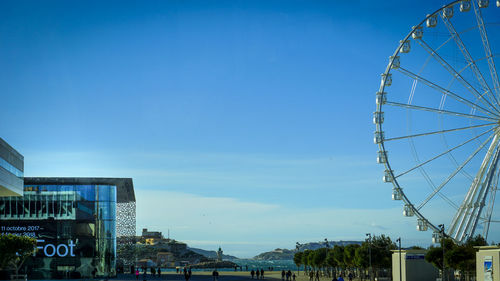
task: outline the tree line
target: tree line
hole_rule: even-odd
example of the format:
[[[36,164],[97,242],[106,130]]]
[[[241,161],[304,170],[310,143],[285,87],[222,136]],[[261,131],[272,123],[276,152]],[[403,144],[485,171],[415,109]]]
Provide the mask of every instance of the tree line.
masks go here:
[[[346,275],[346,273],[351,272],[362,278],[366,278],[370,264],[370,258],[373,272],[377,276],[381,275],[384,270],[391,267],[391,251],[397,248],[389,236],[381,235],[372,237],[371,241],[366,241],[361,244],[352,244],[344,246],[335,245],[333,248],[321,248],[314,250],[307,250],[295,253],[294,258],[294,262],[298,268],[304,266],[305,274],[311,270],[322,272],[325,276],[337,276],[341,274]]]
[[[364,241],[361,245],[357,244],[352,244],[344,246],[335,245],[332,249],[326,246],[315,250],[305,250],[301,252],[296,252],[294,256],[294,262],[299,269],[303,268],[306,275],[310,270],[318,271],[327,276],[345,274],[351,272],[363,279],[368,278],[370,266],[370,259],[374,276],[385,276],[390,275],[392,263],[392,254],[391,250],[399,249],[389,236],[381,235],[372,237],[371,241]],[[452,239],[446,238],[443,240],[444,250],[444,265],[448,272],[459,272],[460,276],[460,280],[469,280],[471,276],[475,276],[476,263],[475,258],[476,256],[477,246],[487,246],[486,240],[478,235],[468,240],[466,243],[460,244],[455,243]],[[443,268],[443,248],[440,246],[430,246],[425,256],[425,260],[432,264],[440,270]],[[414,246],[405,249],[423,249],[422,247]]]
[[[445,271],[458,271],[460,280],[469,280],[474,279],[476,272],[476,257],[477,247],[482,246],[487,246],[488,244],[482,236],[478,235],[469,239],[464,244],[457,244],[452,239],[448,238],[443,239],[441,245],[437,247],[431,246],[429,247],[425,257],[426,260],[441,270],[443,267],[443,252],[444,254],[444,263]],[[443,247],[444,245],[444,253],[443,251]]]

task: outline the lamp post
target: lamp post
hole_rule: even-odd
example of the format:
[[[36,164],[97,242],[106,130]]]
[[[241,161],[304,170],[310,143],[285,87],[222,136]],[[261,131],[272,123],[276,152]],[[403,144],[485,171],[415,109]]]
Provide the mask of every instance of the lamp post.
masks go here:
[[[296,253],[298,253],[301,245],[299,242],[296,242]],[[299,265],[297,271],[297,276],[299,276],[299,269],[300,271]]]
[[[326,251],[327,256],[328,254],[329,244],[327,238],[324,239],[325,243],[325,246],[327,250]],[[329,274],[329,270],[327,266],[326,270],[329,277],[330,276]]]
[[[399,277],[400,275],[399,281],[402,281],[402,267],[401,262],[402,264],[401,259],[401,239],[400,237],[395,241],[399,242]]]
[[[372,280],[372,269],[371,252],[371,238],[372,238],[370,233],[366,233],[367,238],[368,236],[369,248],[369,271],[370,281]]]
[[[437,226],[440,228],[441,239],[442,255],[442,281],[444,281],[446,280],[445,267],[445,257],[444,240],[444,232],[445,234],[444,224],[441,224]]]

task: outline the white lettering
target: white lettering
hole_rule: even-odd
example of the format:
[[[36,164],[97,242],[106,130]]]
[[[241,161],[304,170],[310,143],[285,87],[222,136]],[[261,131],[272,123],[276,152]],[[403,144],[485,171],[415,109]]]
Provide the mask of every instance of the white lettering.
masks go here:
[[[36,241],[37,243],[44,242],[46,241],[42,239],[37,239]],[[36,246],[36,249],[42,249],[45,247],[40,246]],[[36,251],[34,251],[33,254],[34,257],[36,255]]]
[[[77,245],[72,241],[74,240],[69,240],[69,241],[68,245],[63,243],[57,245],[57,247],[53,244],[47,244],[44,246],[36,246],[37,249],[43,249],[43,253],[48,257],[52,257],[57,254],[57,256],[61,257],[65,257],[69,254],[71,257],[75,257],[74,248]],[[45,240],[40,239],[36,241],[39,242],[45,242]]]
[[[44,253],[47,257],[51,257],[55,255],[56,251],[56,249],[54,245],[52,244],[47,244],[44,248]],[[52,247],[52,253],[50,254],[47,253],[47,248],[50,248],[48,247]]]
[[[64,244],[59,244],[57,247],[57,252],[58,256],[63,257],[65,257],[68,253],[68,246]],[[60,251],[61,248],[64,248],[65,250],[64,254],[63,255]]]
[[[74,252],[74,248],[75,244],[74,245],[73,240],[69,240],[70,254],[70,256],[74,257],[75,256]]]

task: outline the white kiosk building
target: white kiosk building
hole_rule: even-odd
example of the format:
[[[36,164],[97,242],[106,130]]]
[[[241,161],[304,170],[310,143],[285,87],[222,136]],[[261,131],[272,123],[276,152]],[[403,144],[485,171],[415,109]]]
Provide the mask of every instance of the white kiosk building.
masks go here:
[[[479,250],[476,254],[476,281],[487,281],[500,280],[500,271],[499,273],[500,265],[500,246],[484,246],[482,247],[478,247]]]
[[[436,280],[439,276],[439,270],[431,264],[425,260],[425,255],[427,252],[427,250],[401,250],[401,252],[398,250],[393,250],[392,259],[392,272],[393,276],[392,280],[397,281],[411,281],[432,280]],[[400,267],[401,269],[401,275],[400,272]]]

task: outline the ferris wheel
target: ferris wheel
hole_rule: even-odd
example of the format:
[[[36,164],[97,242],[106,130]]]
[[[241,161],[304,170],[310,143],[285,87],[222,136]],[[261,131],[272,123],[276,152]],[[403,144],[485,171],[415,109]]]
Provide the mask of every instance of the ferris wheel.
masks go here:
[[[500,83],[497,71],[500,54],[500,0],[493,3],[483,0],[453,1],[430,14],[412,28],[409,34],[400,41],[381,77],[381,84],[376,96],[376,110],[373,114],[373,121],[376,126],[374,141],[378,146],[377,162],[385,166],[383,181],[392,185],[392,199],[403,201],[403,216],[416,218],[416,226],[419,231],[433,230],[433,242],[445,235],[461,243],[479,233],[488,240],[488,233],[500,233],[497,228],[500,218],[495,201],[500,174]]]

